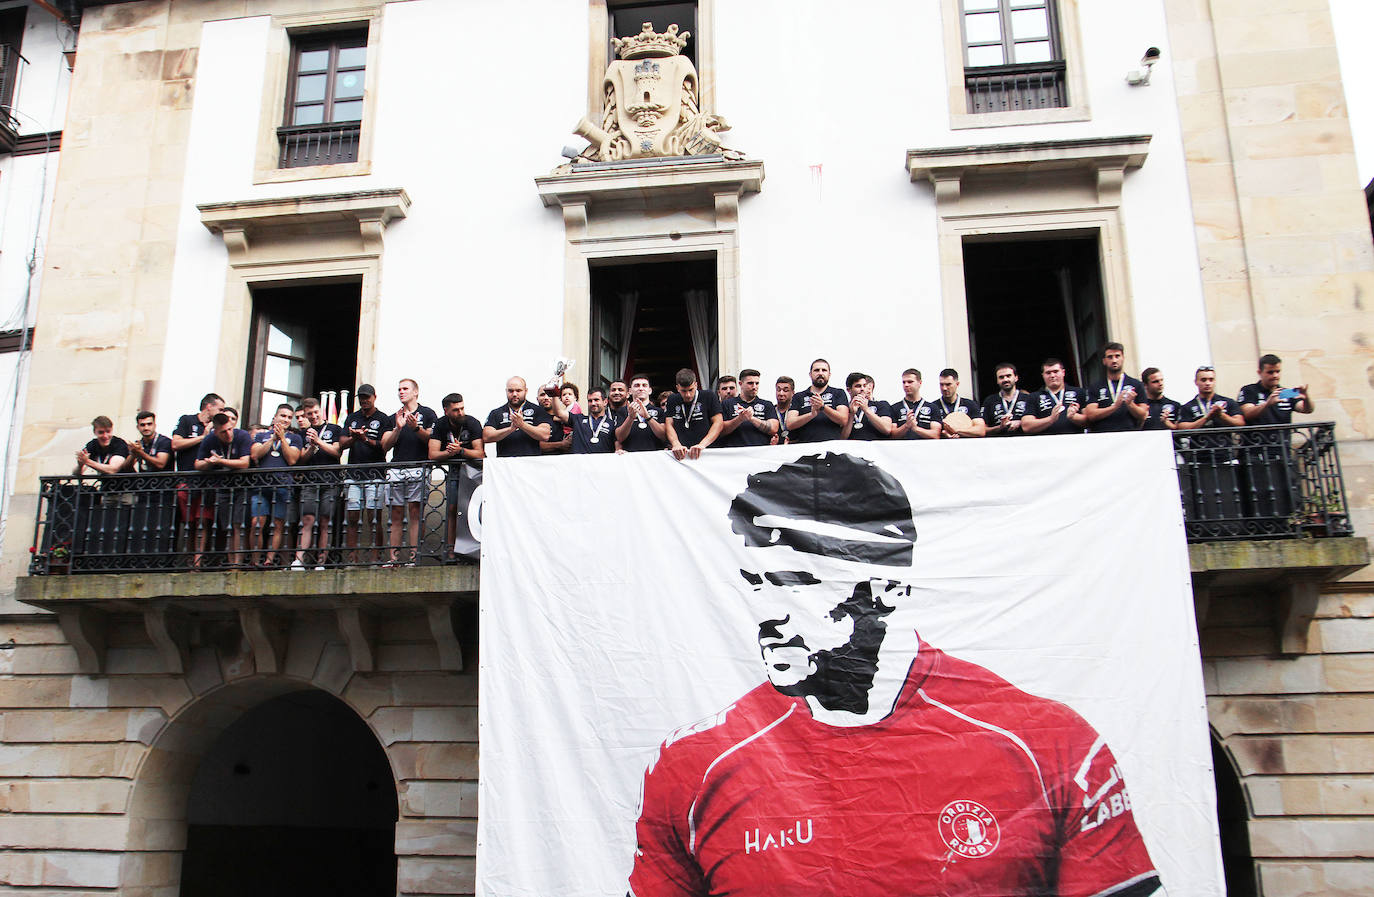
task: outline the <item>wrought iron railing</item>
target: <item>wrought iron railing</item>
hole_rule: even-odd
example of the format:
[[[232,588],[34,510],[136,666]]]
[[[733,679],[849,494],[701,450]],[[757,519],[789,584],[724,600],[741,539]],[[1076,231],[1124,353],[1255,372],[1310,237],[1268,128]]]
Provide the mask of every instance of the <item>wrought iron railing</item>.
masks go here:
[[[464,462],[424,462],[358,466],[322,466],[206,473],[173,472],[42,478],[30,570],[34,574],[209,570],[301,567],[308,569],[337,567],[453,563],[476,555],[467,521],[472,475],[477,469]],[[313,517],[308,540],[302,519]]]
[[[278,168],[291,168],[352,162],[358,160],[361,129],[361,122],[349,122],[280,127],[277,131],[280,146]]]
[[[974,114],[1064,107],[1068,105],[1065,81],[1066,66],[1062,60],[1040,63],[1016,64],[965,69],[967,111]]]
[[[1188,540],[1192,542],[1246,539],[1351,535],[1352,531],[1333,423],[1174,431],[1174,439]]]

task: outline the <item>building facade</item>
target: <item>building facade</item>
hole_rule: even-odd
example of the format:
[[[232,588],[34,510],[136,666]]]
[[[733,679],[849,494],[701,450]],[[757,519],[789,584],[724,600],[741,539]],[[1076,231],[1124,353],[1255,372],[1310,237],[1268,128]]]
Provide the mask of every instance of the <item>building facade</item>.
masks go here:
[[[257,421],[278,401],[378,384],[384,411],[400,377],[417,379],[425,403],[457,389],[478,418],[501,403],[507,375],[542,381],[563,356],[584,388],[630,371],[651,372],[657,389],[683,363],[708,376],[747,367],[803,378],[812,357],[875,375],[880,393],[896,397],[901,370],[958,368],[967,392],[987,393],[996,363],[1015,360],[1029,386],[1044,355],[1060,355],[1078,378],[1095,376],[1098,346],[1122,341],[1129,369],[1162,368],[1170,396],[1188,398],[1195,367],[1212,364],[1227,396],[1253,380],[1261,352],[1283,356],[1286,382],[1309,384],[1320,419],[1334,422],[1354,536],[1195,544],[1194,582],[1232,890],[1270,895],[1368,893],[1374,873],[1374,588],[1364,541],[1374,521],[1374,362],[1370,348],[1374,247],[1354,163],[1329,12],[1323,0],[1269,5],[1173,0],[1116,5],[1067,0],[866,0],[862,4],[542,0],[517,6],[449,0],[72,3],[65,14],[79,29],[68,95],[52,102],[62,132],[2,561],[0,883],[37,893],[207,894],[235,857],[285,843],[351,882],[394,879],[397,894],[463,894],[475,887],[477,577],[473,567],[45,575],[28,572],[42,477],[66,473],[94,415],[107,413],[129,435],[138,410],[155,409],[163,432],[213,390]],[[729,151],[592,161],[584,146],[606,129],[605,69],[642,21],[691,32],[692,104]]]

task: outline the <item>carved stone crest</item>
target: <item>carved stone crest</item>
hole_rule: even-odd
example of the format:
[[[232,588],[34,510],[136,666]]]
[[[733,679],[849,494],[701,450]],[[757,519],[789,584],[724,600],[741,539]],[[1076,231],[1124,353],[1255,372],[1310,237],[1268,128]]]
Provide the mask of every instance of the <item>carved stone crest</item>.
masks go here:
[[[698,76],[692,61],[680,53],[691,34],[671,24],[664,33],[656,33],[650,23],[643,23],[641,34],[612,40],[612,46],[620,58],[609,64],[603,83],[605,102],[600,125],[583,118],[574,131],[592,143],[580,158],[605,162],[644,158],[725,153],[732,158],[742,158],[742,154],[722,148],[720,134],[730,127],[720,115],[702,113],[699,107]]]

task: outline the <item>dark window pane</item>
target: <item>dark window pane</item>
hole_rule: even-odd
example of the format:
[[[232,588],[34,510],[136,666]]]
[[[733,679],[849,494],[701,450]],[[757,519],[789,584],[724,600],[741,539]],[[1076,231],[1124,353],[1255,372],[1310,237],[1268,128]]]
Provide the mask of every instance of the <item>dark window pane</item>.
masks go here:
[[[334,97],[339,100],[357,98],[363,96],[364,77],[362,72],[344,72],[336,75],[335,82]]]
[[[340,49],[337,63],[339,68],[357,68],[364,67],[366,62],[366,47],[347,47]]]
[[[315,104],[306,106],[299,106],[295,108],[292,124],[298,125],[318,124],[324,122],[324,108],[322,104]]]
[[[325,49],[302,51],[299,56],[297,71],[301,73],[327,71],[330,51]]]
[[[298,78],[295,100],[303,103],[323,101],[327,84],[327,75],[307,75]]]
[[[611,37],[620,38],[629,37],[640,33],[643,23],[650,22],[657,33],[664,33],[670,24],[677,24],[680,31],[693,32],[682,52],[696,64],[696,2],[684,3],[644,3],[617,5],[611,9]],[[612,52],[610,59],[618,58]]]
[[[331,120],[336,122],[353,121],[361,120],[363,108],[363,104],[361,100],[352,100],[345,102],[339,102],[334,104],[334,113]]]

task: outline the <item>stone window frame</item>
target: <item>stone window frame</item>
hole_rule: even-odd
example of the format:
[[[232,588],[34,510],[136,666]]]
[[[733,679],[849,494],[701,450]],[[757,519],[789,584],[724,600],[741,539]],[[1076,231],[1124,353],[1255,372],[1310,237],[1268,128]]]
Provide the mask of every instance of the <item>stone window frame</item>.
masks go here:
[[[253,184],[262,184],[369,175],[372,171],[372,151],[376,117],[381,33],[382,5],[341,11],[272,16],[268,35],[266,66],[255,154]],[[277,130],[285,119],[293,50],[293,39],[317,33],[365,29],[367,33],[367,57],[364,75],[364,98],[357,160],[353,162],[286,168],[278,168],[280,148]]]
[[[1085,138],[976,146],[907,150],[907,168],[913,182],[927,181],[933,186],[936,208],[944,343],[946,366],[969,372],[971,360],[963,248],[966,237],[997,239],[1025,235],[1098,236],[1103,299],[1108,337],[1123,344],[1128,358],[1140,358],[1135,336],[1135,310],[1131,292],[1124,221],[1120,210],[1125,172],[1144,165],[1150,141],[1148,134],[1121,137]],[[971,195],[1002,178],[1002,189],[987,194],[998,201],[978,203]],[[1034,178],[1035,189],[1025,189],[1024,180]]]
[[[1059,29],[1058,44],[1066,65],[1065,80],[1069,106],[1009,112],[967,113],[965,78],[965,51],[961,0],[940,0],[950,126],[951,130],[1084,121],[1091,120],[1078,9],[1079,0],[1056,0]]]
[[[587,117],[593,121],[599,121],[603,111],[604,96],[602,85],[608,65],[613,60],[610,50],[610,7],[617,5],[615,0],[589,0],[589,20]],[[704,113],[715,112],[715,57],[714,24],[716,0],[697,0],[696,40],[699,109]]]

